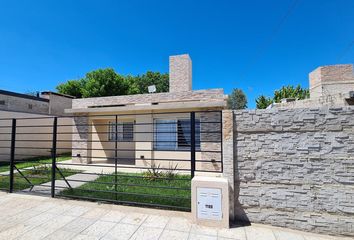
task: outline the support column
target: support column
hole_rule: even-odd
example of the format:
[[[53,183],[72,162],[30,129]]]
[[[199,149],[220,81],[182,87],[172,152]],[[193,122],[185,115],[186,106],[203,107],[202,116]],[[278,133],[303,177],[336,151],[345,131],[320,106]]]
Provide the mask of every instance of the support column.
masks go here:
[[[227,179],[229,183],[229,202],[230,206],[229,209],[229,213],[230,221],[235,221],[235,210],[234,212],[235,204],[235,175],[234,152],[234,115],[232,110],[222,110],[222,121],[223,131],[222,138],[223,144],[222,142],[223,160],[223,177]]]
[[[72,150],[73,162],[80,163],[91,163],[91,141],[92,129],[90,125],[89,117],[87,116],[78,116],[80,115],[73,117],[73,122],[72,145]]]

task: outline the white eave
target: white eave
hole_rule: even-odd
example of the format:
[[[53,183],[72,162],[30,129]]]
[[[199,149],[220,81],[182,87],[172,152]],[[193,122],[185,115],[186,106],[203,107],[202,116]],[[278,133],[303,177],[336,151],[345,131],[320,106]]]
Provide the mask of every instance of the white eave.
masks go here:
[[[189,111],[193,109],[206,110],[225,109],[226,105],[225,101],[197,101],[195,102],[177,102],[165,103],[153,104],[149,103],[143,104],[138,104],[122,106],[114,106],[110,107],[110,106],[99,107],[85,108],[65,109],[65,113],[71,114],[80,113],[103,113],[112,112],[117,113],[126,112],[130,112],[134,113],[141,112],[168,111],[166,112],[173,111]]]

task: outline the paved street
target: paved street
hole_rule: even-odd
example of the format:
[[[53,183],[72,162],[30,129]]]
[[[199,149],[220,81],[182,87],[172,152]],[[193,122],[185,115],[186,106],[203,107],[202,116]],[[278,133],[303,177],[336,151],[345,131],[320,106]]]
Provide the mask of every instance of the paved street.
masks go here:
[[[251,226],[228,229],[219,229],[196,226],[189,221],[190,213],[121,206],[109,204],[101,204],[90,202],[58,199],[29,195],[0,193],[0,239],[8,240],[15,239],[34,240],[45,239],[66,240],[70,239],[77,240],[93,240],[100,239],[105,240],[122,239],[164,239],[168,240],[179,239],[197,239],[210,240],[214,239],[225,240],[229,239],[250,240],[322,240],[347,239],[308,233],[256,224]]]

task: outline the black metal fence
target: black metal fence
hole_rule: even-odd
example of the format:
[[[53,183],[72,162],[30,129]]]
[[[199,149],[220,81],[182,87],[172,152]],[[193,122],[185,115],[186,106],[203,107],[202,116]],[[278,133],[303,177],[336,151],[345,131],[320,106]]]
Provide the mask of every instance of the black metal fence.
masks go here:
[[[132,205],[148,206],[171,209],[190,210],[191,198],[191,179],[199,172],[204,172],[210,174],[219,174],[223,172],[222,153],[222,116],[221,111],[204,111],[202,112],[179,112],[136,114],[78,115],[72,116],[23,118],[11,119],[0,119],[0,189],[12,192],[23,192],[39,194],[47,194],[53,197],[64,197]]]

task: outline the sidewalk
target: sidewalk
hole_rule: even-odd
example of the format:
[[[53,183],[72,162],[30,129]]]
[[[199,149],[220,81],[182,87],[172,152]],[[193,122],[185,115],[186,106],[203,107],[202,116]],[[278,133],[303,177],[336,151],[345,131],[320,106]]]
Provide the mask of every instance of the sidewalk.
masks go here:
[[[21,194],[9,194],[0,192],[0,239],[9,240],[13,239],[34,240],[44,239],[67,240],[87,240],[140,239],[146,240],[151,239],[169,240],[178,239],[229,240],[233,239],[244,240],[319,240],[350,239],[308,233],[256,224],[251,226],[228,229],[220,229],[196,226],[190,222],[190,213],[122,206],[110,204],[101,204],[90,202],[59,199]]]

